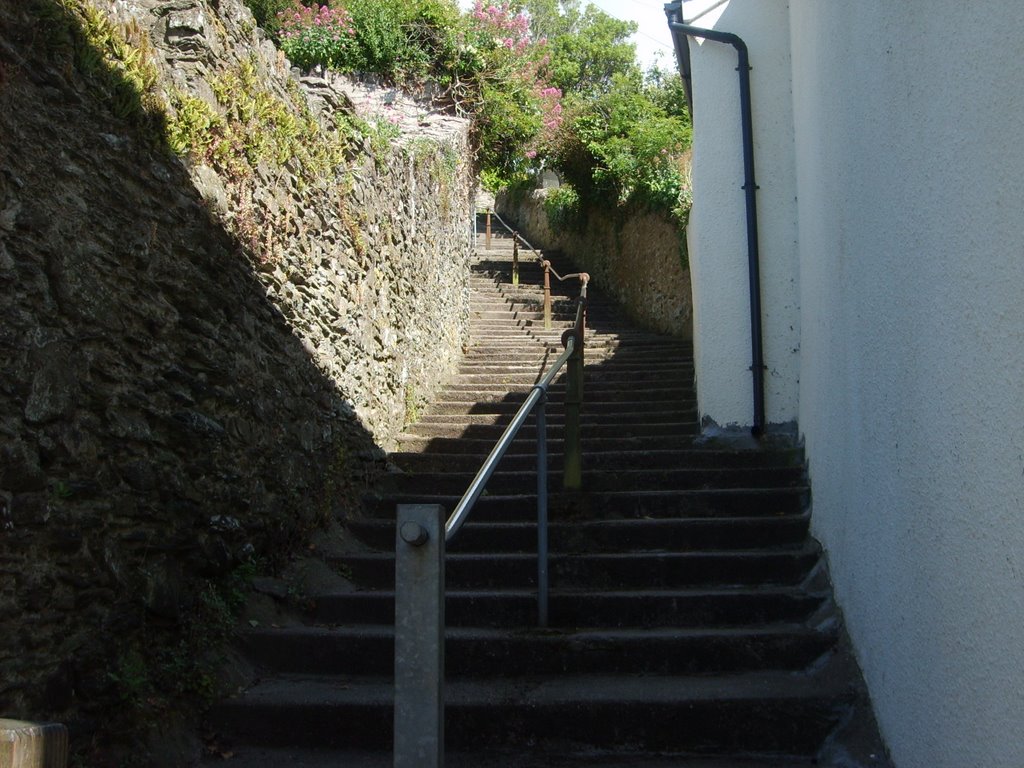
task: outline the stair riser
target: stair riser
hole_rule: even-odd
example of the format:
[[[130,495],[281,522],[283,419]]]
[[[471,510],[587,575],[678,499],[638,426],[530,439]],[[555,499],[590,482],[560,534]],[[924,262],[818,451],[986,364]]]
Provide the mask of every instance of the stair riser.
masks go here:
[[[783,454],[770,457],[754,453],[717,454],[697,451],[645,451],[589,452],[583,457],[588,470],[701,468],[725,469],[736,468],[790,469],[800,458]],[[445,453],[436,451],[432,453],[392,453],[389,458],[394,465],[408,472],[476,472],[480,467],[487,453]],[[498,471],[536,471],[536,457],[534,453],[507,453],[498,465]],[[563,453],[548,451],[549,470],[562,471]]]
[[[445,672],[449,679],[574,674],[687,674],[739,673],[762,669],[802,671],[830,649],[836,638],[830,634],[795,632],[790,634],[651,638],[623,640],[550,635],[507,637],[483,641],[449,635],[445,643]],[[243,642],[247,656],[265,670],[288,674],[352,674],[391,677],[394,666],[394,641],[390,634],[356,637],[334,634],[287,634],[279,632],[251,634]]]
[[[447,749],[458,750],[503,745],[542,749],[547,741],[583,744],[596,748],[633,748],[699,752],[813,755],[844,714],[842,708],[827,699],[682,701],[664,703],[604,701],[563,702],[540,706],[517,706],[514,702],[480,706],[447,703],[445,711],[445,741]],[[326,748],[390,749],[393,737],[391,728],[393,709],[391,703],[326,706],[317,702],[302,706],[274,705],[234,706],[229,701],[211,712],[211,725],[219,731],[229,731],[253,743],[269,746],[296,744]]]
[[[798,486],[803,479],[802,469],[763,470],[747,468],[732,470],[631,470],[583,472],[583,484],[589,493],[600,493],[604,491],[636,491],[689,490],[709,487],[720,488],[784,488]],[[445,494],[457,495],[465,492],[473,479],[473,475],[443,473],[421,474],[405,474],[391,473],[381,478],[376,487],[383,493],[404,494],[422,493],[426,495]],[[535,472],[528,471],[519,473],[497,472],[489,480],[486,487],[491,494],[536,493],[537,483]]]
[[[665,550],[678,551],[750,549],[790,546],[803,542],[807,534],[808,520],[804,517],[782,517],[732,523],[727,520],[696,520],[662,521],[670,524],[638,528],[624,524],[600,528],[594,527],[554,526],[549,530],[550,552],[618,552]],[[531,553],[537,550],[537,532],[534,522],[493,527],[469,522],[448,549],[453,552]],[[394,525],[388,522],[354,521],[347,525],[356,537],[371,547],[385,550],[394,546],[395,538]]]
[[[817,560],[815,555],[766,554],[702,555],[690,556],[636,555],[632,557],[605,559],[587,555],[571,556],[553,555],[549,561],[551,586],[558,589],[603,589],[676,588],[700,586],[769,584],[792,585],[803,580]],[[452,555],[446,561],[446,584],[448,589],[530,588],[536,585],[536,557],[518,556],[468,558]],[[394,561],[389,557],[365,558],[350,556],[338,561],[350,573],[353,581],[361,586],[392,589],[394,585]]]
[[[619,348],[612,345],[598,344],[594,351],[610,354],[614,360],[645,362],[659,362],[667,360],[675,360],[692,365],[687,353],[672,345],[660,344],[652,344]],[[466,361],[481,362],[501,362],[506,359],[510,353],[526,350],[536,353],[538,349],[535,343],[515,345],[504,349],[497,349],[481,347],[471,350],[465,357]],[[585,358],[590,350],[589,347],[585,352]]]
[[[585,381],[611,375],[624,376],[638,374],[656,381],[663,378],[693,381],[693,367],[686,365],[646,364],[629,361],[595,361],[587,360],[585,364]],[[536,376],[547,371],[554,360],[536,360],[528,358],[521,360],[511,360],[493,363],[463,363],[457,371],[460,376],[476,375],[521,376]]]
[[[693,445],[696,435],[683,434],[651,437],[624,436],[620,439],[609,437],[604,438],[587,435],[584,462],[590,454],[613,452],[617,449],[626,451],[687,449]],[[438,437],[432,438],[405,433],[398,436],[398,442],[407,450],[429,450],[441,453],[462,453],[468,455],[488,456],[496,441],[487,438],[465,437],[452,438]],[[509,454],[536,454],[536,439],[518,436],[511,442]],[[557,454],[562,452],[563,443],[561,437],[548,434],[549,453]]]
[[[514,415],[514,411],[502,413],[450,414],[430,414],[423,417],[409,428],[437,426],[494,426],[507,427]],[[593,408],[587,407],[581,417],[581,423],[586,426],[635,425],[638,420],[638,412],[630,411],[614,406],[609,407]],[[697,419],[696,409],[672,409],[667,408],[659,410],[644,410],[642,418],[648,423],[654,422],[671,423],[694,423]],[[552,428],[564,426],[565,420],[565,412],[564,405],[547,410],[548,427]],[[528,424],[537,417],[533,415],[528,418]]]
[[[598,627],[733,627],[804,620],[822,606],[823,597],[796,592],[761,592],[657,594],[653,592],[570,594],[553,593],[549,597],[549,627]],[[537,622],[537,599],[534,593],[481,592],[476,594],[459,593],[446,595],[445,615],[447,626],[508,627],[529,627]],[[394,619],[394,602],[390,592],[324,595],[316,601],[316,621],[327,624],[392,624]]]
[[[589,369],[584,377],[584,397],[592,384],[624,384],[636,388],[646,384],[655,384],[659,387],[676,386],[681,389],[693,386],[693,370],[686,368],[679,368],[667,373],[648,369],[633,371],[616,371],[612,369]],[[461,373],[456,376],[454,382],[461,384],[480,384],[506,386],[510,389],[520,386],[527,389],[536,382],[538,371],[531,371],[520,374],[485,374]]]
[[[696,435],[700,432],[696,421],[680,421],[676,423],[607,425],[602,423],[596,423],[596,419],[586,419],[581,426],[582,439],[620,437],[618,438],[647,438],[653,436]],[[409,428],[407,433],[427,437],[448,437],[487,438],[497,442],[506,428],[501,425],[470,425],[463,427],[455,425],[416,424]],[[537,430],[530,420],[520,430],[518,435],[525,439],[536,439]],[[549,438],[560,439],[563,435],[563,427],[558,424],[549,424],[547,430]]]
[[[585,516],[590,519],[680,516],[690,517],[779,515],[801,513],[806,507],[806,490],[797,488],[766,491],[678,491],[647,495],[629,494],[577,498],[553,493],[549,498],[550,520],[570,520]],[[531,496],[518,497],[484,496],[477,501],[472,512],[472,520],[515,521],[533,520],[536,516],[536,498]],[[461,496],[430,496],[417,494],[364,498],[363,508],[370,517],[394,520],[396,504],[423,503],[438,503],[448,510],[454,510]],[[552,490],[558,487],[561,478],[551,477]]]
[[[438,404],[455,401],[462,403],[470,402],[483,404],[498,403],[512,406],[515,411],[528,395],[530,389],[519,389],[511,393],[506,389],[477,385],[450,385],[439,395]],[[641,393],[635,388],[624,387],[620,385],[609,386],[589,386],[585,392],[584,411],[590,411],[592,405],[607,403],[632,403]],[[680,406],[692,407],[694,402],[692,388],[679,386],[642,390],[642,397],[647,404],[668,404]],[[564,405],[566,386],[557,382],[548,389],[548,399],[552,406]]]
[[[654,415],[660,418],[676,419],[682,417],[693,421],[696,417],[696,402],[680,401],[678,394],[674,402],[651,402],[635,403],[627,401],[587,401],[584,407],[586,413],[592,416],[608,416],[635,421],[638,413],[643,413],[646,419]],[[472,418],[490,417],[495,420],[501,419],[505,424],[519,409],[526,398],[521,398],[514,400],[483,402],[451,401],[442,400],[430,408],[423,420],[455,417]],[[549,419],[563,421],[566,408],[564,398],[549,398],[545,409]]]

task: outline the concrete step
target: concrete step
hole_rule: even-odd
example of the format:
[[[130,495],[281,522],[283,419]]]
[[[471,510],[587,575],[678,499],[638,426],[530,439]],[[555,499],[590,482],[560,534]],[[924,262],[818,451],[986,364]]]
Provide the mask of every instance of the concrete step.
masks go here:
[[[567,742],[601,748],[712,751],[735,753],[814,755],[848,710],[851,697],[835,673],[798,674],[769,671],[717,676],[608,676],[574,675],[514,680],[456,680],[446,686],[446,746],[454,750],[499,746],[546,745]],[[265,679],[238,697],[213,707],[209,719],[214,728],[230,731],[255,744],[277,746],[300,743],[310,746],[387,750],[392,740],[393,691],[387,679],[362,676],[281,675]]]
[[[798,450],[763,453],[759,451],[735,451],[700,449],[634,450],[618,450],[596,451],[590,446],[584,457],[587,468],[595,470],[638,469],[712,468],[721,469],[740,467],[780,468],[801,466],[802,455]],[[389,455],[390,462],[406,472],[426,472],[447,471],[476,473],[487,454],[483,449],[478,453],[446,451],[445,446],[437,445],[430,453],[416,452],[396,452]],[[534,451],[506,453],[498,466],[499,471],[532,471],[536,469],[536,455]],[[549,465],[553,470],[562,467],[563,454],[559,451],[548,451]]]
[[[642,385],[653,384],[659,387],[672,386],[693,386],[693,372],[691,367],[680,367],[666,372],[651,370],[622,370],[593,368],[587,369],[584,379],[584,397],[591,386],[602,384],[632,384],[636,392]],[[539,377],[536,371],[517,373],[512,372],[500,373],[464,373],[460,371],[451,378],[452,383],[494,386],[505,386],[509,389],[519,388],[528,389]],[[559,379],[565,376],[561,373]]]
[[[534,746],[520,745],[506,748],[499,747],[469,752],[445,752],[445,768],[811,768],[850,768],[850,762],[844,761],[835,763],[808,756],[789,755],[761,760],[744,755],[734,755],[716,758],[685,753],[672,753],[644,751],[634,747],[600,750],[584,746],[563,745],[553,751],[543,751]],[[393,768],[393,758],[390,751],[368,751],[295,748],[274,748],[245,746],[240,749],[229,747],[232,768],[371,768]],[[223,757],[208,757],[203,764],[223,766]]]
[[[584,408],[589,408],[591,404],[615,402],[635,402],[638,397],[642,397],[645,403],[676,401],[689,404],[695,402],[693,386],[668,383],[649,386],[639,390],[625,382],[590,382],[584,393]],[[487,403],[504,402],[511,403],[517,409],[529,394],[530,388],[509,389],[501,385],[477,384],[462,384],[455,382],[444,386],[435,402],[476,403],[484,407]],[[555,381],[549,388],[549,403],[556,404],[564,401],[565,381]]]
[[[636,362],[655,362],[671,360],[692,365],[692,356],[684,354],[669,346],[661,347],[652,345],[634,348],[626,346],[613,350],[609,350],[602,347],[592,347],[585,350],[585,359],[589,362],[590,358],[596,355],[608,360]],[[536,354],[537,344],[532,341],[528,346],[524,345],[495,350],[488,347],[469,347],[463,359],[468,362],[501,362],[512,356],[517,356],[527,352]]]
[[[792,547],[801,544],[807,536],[809,516],[804,513],[769,517],[677,518],[614,520],[592,520],[549,523],[549,550],[560,553],[596,553],[654,551],[743,550]],[[537,529],[535,521],[501,522],[469,521],[448,548],[453,552],[470,552],[535,553],[537,549]],[[359,540],[376,549],[386,550],[394,546],[396,536],[394,522],[389,519],[360,519],[346,522],[346,526]]]
[[[668,450],[692,448],[698,435],[686,433],[682,434],[655,436],[623,436],[599,437],[587,435],[584,447],[584,465],[588,456],[617,451]],[[459,453],[483,457],[487,456],[495,444],[495,440],[485,437],[475,437],[471,435],[451,437],[432,437],[402,432],[396,439],[405,452]],[[528,437],[521,434],[511,442],[509,454],[536,454],[536,433]],[[556,435],[548,434],[549,453],[558,454],[562,452],[563,442],[561,434]]]
[[[497,413],[439,413],[428,411],[410,428],[414,430],[420,426],[439,425],[460,425],[466,427],[474,425],[489,425],[508,426],[516,412],[509,410]],[[580,417],[582,424],[618,424],[631,425],[635,423],[637,416],[636,412],[620,407],[618,403],[588,405]],[[644,412],[644,419],[661,423],[695,422],[697,418],[696,408],[679,408],[666,405],[662,408]],[[564,403],[555,403],[546,409],[547,422],[549,427],[564,425],[566,408]]]
[[[605,491],[647,491],[746,488],[790,488],[802,486],[805,480],[803,467],[773,468],[746,467],[742,468],[711,468],[583,470],[583,484],[589,494],[599,494]],[[382,494],[402,494],[411,495],[421,492],[432,495],[454,495],[464,493],[474,478],[476,472],[443,472],[421,473],[390,472],[381,477],[376,487]],[[490,494],[530,493],[536,491],[536,472],[531,470],[521,471],[505,471],[494,473],[485,487]]]
[[[735,515],[740,516],[780,515],[798,513],[806,509],[810,490],[804,486],[768,489],[697,489],[691,490],[624,492],[610,491],[594,495],[557,491],[559,479],[553,477],[549,505],[551,520],[560,520],[679,516],[698,517]],[[534,519],[536,508],[535,494],[517,494],[503,495],[487,493],[478,500],[473,509],[473,519],[482,521]],[[454,510],[462,494],[396,494],[382,495],[378,493],[363,496],[364,513],[372,517],[393,519],[396,504],[438,503],[447,510]]]
[[[840,630],[817,544],[811,539],[803,454],[797,447],[709,442],[698,438],[692,344],[628,326],[618,308],[592,285],[585,333],[584,492],[562,492],[565,374],[549,391],[550,630],[532,629],[536,622],[536,429],[530,417],[447,553],[445,606],[447,659],[446,734],[448,768],[779,768],[814,764],[829,768],[862,768],[844,757],[833,765],[824,746],[839,723],[849,718],[858,674],[840,643]],[[345,765],[379,768],[390,763],[393,647],[395,507],[403,503],[438,503],[450,511],[534,383],[562,351],[561,336],[575,316],[578,281],[554,284],[552,328],[543,328],[541,272],[524,252],[519,286],[511,286],[511,240],[495,236],[494,247],[475,261],[471,278],[470,335],[462,365],[420,420],[397,439],[403,451],[389,456],[392,470],[362,501],[363,516],[344,521],[357,552],[324,558],[358,587],[314,596],[309,626],[255,629],[244,636],[246,653],[264,672],[258,685],[211,710],[210,726],[242,742],[232,762],[240,767]],[[558,271],[577,271],[556,257]]]
[[[549,624],[552,628],[707,627],[747,627],[784,622],[804,622],[829,603],[827,593],[809,591],[796,586],[757,585],[676,589],[552,590],[549,595]],[[504,589],[447,590],[445,598],[446,624],[451,626],[531,627],[537,620],[537,595],[535,590]],[[315,599],[314,619],[321,624],[386,624],[394,621],[394,593],[388,590],[362,590],[318,595]]]
[[[657,415],[662,418],[673,415],[686,414],[689,419],[696,415],[696,400],[686,400],[677,397],[660,401],[631,402],[626,400],[587,400],[584,406],[585,412],[593,416],[604,415],[618,415],[624,418],[630,416],[634,419],[640,409],[646,409],[646,416]],[[511,417],[520,409],[525,400],[525,396],[512,400],[498,401],[490,400],[442,399],[427,408],[424,418],[455,417]],[[566,406],[564,399],[550,396],[545,406],[548,417],[561,417],[565,414]]]
[[[671,423],[644,423],[623,425],[602,423],[594,418],[584,417],[582,430],[584,441],[596,437],[646,437],[687,434],[695,435],[700,431],[696,419],[687,421],[681,420]],[[502,425],[475,424],[463,427],[457,424],[413,424],[408,429],[408,433],[425,437],[453,437],[486,438],[496,442],[505,429]],[[529,422],[517,433],[524,439],[536,439],[536,427]],[[547,433],[550,438],[562,438],[564,430],[559,423],[548,424]]]
[[[606,358],[597,362],[584,356],[584,368],[586,374],[602,375],[607,373],[646,372],[668,376],[674,376],[682,374],[693,376],[694,366],[690,361],[664,360],[651,361],[645,360]],[[556,356],[549,355],[547,359],[523,361],[515,358],[502,360],[463,360],[458,369],[459,374],[499,374],[518,373],[541,375],[549,369]]]
[[[552,554],[549,559],[551,586],[561,589],[656,589],[732,585],[796,585],[803,581],[818,560],[820,548],[808,542],[796,547],[759,550],[726,550],[722,551]],[[452,551],[446,555],[446,586],[452,589],[526,588],[536,585],[537,566],[535,554],[507,553],[465,554]],[[337,558],[335,564],[345,569],[355,583],[369,588],[392,588],[394,581],[394,553],[359,553]]]
[[[684,629],[664,628],[559,630],[447,627],[445,640],[446,678],[449,682],[459,678],[507,678],[516,676],[605,674],[610,675],[699,675],[746,672],[758,669],[803,671],[831,649],[837,638],[837,626],[819,630],[793,624],[761,627]],[[274,674],[365,675],[391,678],[394,666],[394,633],[391,625],[364,625],[345,627],[295,627],[284,629],[252,629],[240,637],[247,657],[264,671]]]

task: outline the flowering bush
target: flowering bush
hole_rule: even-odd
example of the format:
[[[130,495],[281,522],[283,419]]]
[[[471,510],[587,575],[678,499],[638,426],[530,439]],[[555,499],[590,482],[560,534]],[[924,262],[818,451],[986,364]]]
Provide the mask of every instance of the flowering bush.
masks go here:
[[[479,150],[479,158],[483,166],[495,171],[497,180],[507,183],[523,176],[529,167],[535,167],[547,143],[555,134],[562,121],[561,91],[549,85],[549,58],[546,39],[531,37],[528,17],[508,2],[486,4],[478,0],[469,15],[469,35],[473,50],[479,53],[482,65],[473,79]]]
[[[351,61],[356,48],[355,31],[349,13],[342,7],[332,9],[326,5],[307,7],[296,0],[292,7],[278,13],[280,45],[292,63],[303,70],[319,65],[343,71],[350,69]]]
[[[491,35],[494,46],[521,54],[527,51],[531,43],[529,32],[529,20],[523,12],[514,13],[507,3],[499,5],[492,4],[485,7],[481,0],[477,0],[471,15],[477,31]]]

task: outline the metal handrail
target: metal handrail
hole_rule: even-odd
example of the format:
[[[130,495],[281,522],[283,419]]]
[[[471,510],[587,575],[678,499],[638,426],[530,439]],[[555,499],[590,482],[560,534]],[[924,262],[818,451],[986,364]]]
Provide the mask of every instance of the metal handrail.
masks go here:
[[[531,251],[532,251],[541,265],[550,270],[553,275],[560,281],[564,281],[569,279],[578,278],[585,281],[589,279],[589,274],[585,272],[572,273],[564,275],[560,275],[554,268],[549,260],[544,259],[540,251],[531,244],[506,222],[494,211],[489,211],[512,235],[514,240],[518,240]]]
[[[546,407],[548,388],[563,366],[567,366],[563,483],[566,488],[577,489],[582,486],[582,464],[579,437],[588,276],[580,275],[582,283],[574,325],[561,335],[565,351],[537,382],[477,474],[451,516],[445,521],[443,508],[437,504],[401,504],[396,508],[393,768],[444,768],[444,731],[445,551],[447,542],[458,533],[500,461],[531,411],[537,412],[538,625],[548,626],[548,493]]]
[[[545,375],[534,387],[486,459],[465,493],[446,522],[445,529],[446,543],[450,543],[466,521],[473,506],[485,490],[485,486],[526,420],[540,400],[545,397],[550,384],[561,369],[568,361],[575,349],[575,338],[570,338],[564,352],[559,356]]]
[[[491,232],[491,216],[496,217],[501,225],[511,233],[513,242],[512,267],[512,286],[519,286],[519,246],[520,242],[533,252],[544,272],[543,279],[543,308],[544,328],[549,331],[552,326],[552,298],[550,280],[552,273],[560,282],[575,278],[580,280],[584,291],[591,276],[585,272],[570,273],[563,276],[557,272],[550,260],[544,258],[541,253],[506,222],[500,215],[488,208],[486,212],[487,218],[486,228],[487,236],[487,248],[490,248]]]
[[[531,389],[530,393],[498,440],[445,524],[445,544],[451,542],[467,520],[473,507],[484,491],[487,483],[531,412],[537,408],[537,499],[538,521],[538,625],[546,628],[548,621],[548,478],[547,460],[546,405],[548,389],[564,365],[575,360],[575,368],[570,370],[570,381],[567,386],[567,402],[565,446],[563,450],[565,458],[566,486],[578,487],[579,478],[570,478],[571,467],[579,474],[580,462],[579,433],[578,429],[582,367],[587,295],[587,281],[582,283],[574,325],[563,334],[562,341],[565,349],[544,375]],[[575,419],[574,434],[570,436],[570,419]],[[575,407],[575,414],[569,413]]]

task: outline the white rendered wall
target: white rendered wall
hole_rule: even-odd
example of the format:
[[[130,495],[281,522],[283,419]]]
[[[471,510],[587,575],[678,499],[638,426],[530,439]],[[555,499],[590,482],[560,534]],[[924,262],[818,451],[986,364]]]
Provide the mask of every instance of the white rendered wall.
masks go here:
[[[707,41],[699,45],[690,41],[694,97],[694,150],[693,183],[696,196],[688,233],[694,302],[694,339],[700,414],[722,425],[750,425],[753,420],[748,268],[737,54],[733,46]],[[769,424],[795,421],[797,414],[799,362],[799,322],[793,133],[790,89],[789,24],[786,0],[732,0],[693,24],[739,35],[750,48],[752,102],[758,206],[765,378],[766,419]],[[683,18],[692,19],[708,0],[685,2]]]
[[[855,2],[791,0],[792,59],[797,170],[802,345],[799,420],[808,451],[814,500],[812,523],[829,554],[832,578],[897,768],[1021,768],[1024,764],[1024,221],[1024,2],[994,0],[960,24],[965,5],[959,0],[859,0]]]

